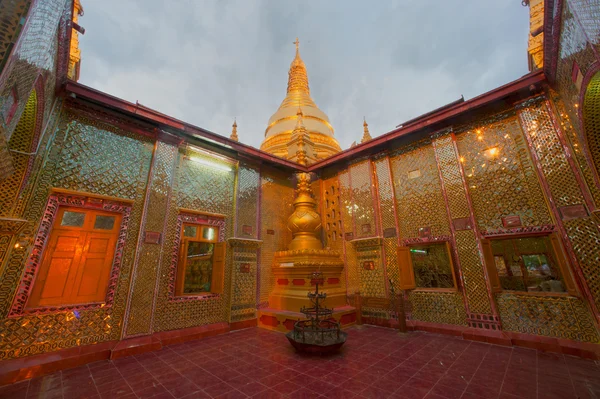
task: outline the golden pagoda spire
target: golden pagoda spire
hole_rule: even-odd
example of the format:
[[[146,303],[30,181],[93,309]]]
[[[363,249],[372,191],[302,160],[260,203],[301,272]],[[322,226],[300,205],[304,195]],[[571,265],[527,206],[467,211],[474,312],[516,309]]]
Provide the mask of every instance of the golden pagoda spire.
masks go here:
[[[317,107],[310,94],[306,67],[300,55],[298,38],[295,40],[296,54],[290,65],[288,76],[288,83],[286,95],[276,112],[270,117],[264,134],[265,138],[260,148],[265,151],[287,159],[294,159],[296,155],[298,136],[295,128],[300,128],[304,133],[303,141],[306,145],[308,162],[337,153],[341,150],[337,141],[334,137],[334,131],[326,114]],[[298,107],[301,108],[302,123],[298,123]]]
[[[287,93],[298,92],[310,95],[306,67],[303,61],[300,56],[299,49],[299,41],[297,37],[294,43],[296,46],[296,54],[290,66],[288,82]]]
[[[366,121],[366,118],[364,118],[364,124],[363,122],[364,131],[361,143],[364,143],[372,139],[372,138],[369,132],[368,125]]]
[[[235,141],[239,141],[237,133],[237,126],[236,119],[234,119],[234,122],[232,126],[232,132],[230,136],[230,139]]]

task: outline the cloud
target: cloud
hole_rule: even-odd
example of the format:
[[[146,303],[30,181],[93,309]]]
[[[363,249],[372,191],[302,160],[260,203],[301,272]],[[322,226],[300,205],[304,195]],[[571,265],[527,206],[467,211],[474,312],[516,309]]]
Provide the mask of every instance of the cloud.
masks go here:
[[[137,102],[225,136],[230,134],[233,118],[237,117],[240,140],[258,148],[262,142],[267,122],[285,96],[288,67],[294,55],[293,40],[300,37],[302,56],[307,66],[312,97],[330,119],[343,149],[362,137],[362,117],[366,116],[372,136],[386,133],[402,122],[457,99],[462,93],[468,99],[527,74],[526,52],[529,10],[513,0],[415,0],[364,2],[348,0],[310,1],[220,1],[105,0],[84,2],[85,16],[80,20],[87,32],[80,40],[82,52],[81,83],[133,102]]]

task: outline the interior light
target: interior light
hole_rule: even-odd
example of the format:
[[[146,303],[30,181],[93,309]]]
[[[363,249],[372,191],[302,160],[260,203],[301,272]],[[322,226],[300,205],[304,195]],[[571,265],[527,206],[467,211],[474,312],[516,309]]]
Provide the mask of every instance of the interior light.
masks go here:
[[[232,170],[230,167],[217,163],[206,160],[201,158],[195,157],[189,157],[188,159],[194,162],[196,162],[219,170],[228,171],[228,172]]]
[[[419,249],[415,249],[411,248],[410,251],[410,252],[422,254],[428,254],[428,251],[427,250]]]
[[[483,155],[488,159],[492,159],[498,156],[500,151],[498,147],[492,147],[483,151]]]

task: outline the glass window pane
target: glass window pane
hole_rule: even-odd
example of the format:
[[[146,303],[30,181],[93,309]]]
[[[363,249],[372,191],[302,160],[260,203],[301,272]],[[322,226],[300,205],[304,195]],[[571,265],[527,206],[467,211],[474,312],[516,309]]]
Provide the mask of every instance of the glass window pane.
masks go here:
[[[61,222],[61,226],[80,227],[82,227],[84,223],[85,217],[85,213],[80,212],[66,211],[65,211],[62,218]]]
[[[213,243],[189,241],[186,257],[186,268],[184,280],[184,294],[190,294],[206,292],[210,292],[212,276],[212,260],[214,247]]]
[[[191,237],[195,238],[197,233],[197,226],[184,226],[184,236],[187,237]]]
[[[504,274],[502,273],[498,261],[495,261],[502,288],[506,290],[529,292],[566,292],[558,266],[555,262],[549,237],[542,237],[533,237],[497,240],[491,241],[495,260],[501,258],[505,260]]]
[[[111,230],[114,228],[115,221],[116,217],[114,216],[101,215],[97,215],[95,221],[94,225],[94,229]]]
[[[445,245],[435,244],[427,245],[412,247],[410,250],[413,263],[415,278],[417,287],[422,288],[454,288],[454,281],[450,261]]]
[[[210,240],[214,240],[216,235],[216,229],[211,227],[205,227],[203,230],[203,239]]]

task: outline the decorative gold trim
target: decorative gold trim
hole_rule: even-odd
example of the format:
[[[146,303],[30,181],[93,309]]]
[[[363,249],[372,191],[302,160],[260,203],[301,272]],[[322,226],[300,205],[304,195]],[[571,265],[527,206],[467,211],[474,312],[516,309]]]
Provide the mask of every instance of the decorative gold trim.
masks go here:
[[[290,116],[279,119],[275,121],[274,121],[268,125],[265,131],[265,136],[269,132],[270,128],[279,123],[282,122],[289,120],[293,120],[297,119],[297,116],[293,115],[295,116]],[[316,120],[323,123],[324,124],[331,130],[332,136],[334,133],[334,129],[331,124],[327,121],[318,117],[310,115],[303,115],[304,120],[305,119],[311,119]]]
[[[0,217],[0,233],[17,234],[25,225],[28,221],[24,219]]]
[[[383,244],[383,238],[381,237],[369,237],[367,238],[362,238],[351,240],[350,243],[354,245],[357,250],[364,249],[369,247],[378,246],[382,246]]]
[[[214,213],[203,211],[196,210],[185,208],[178,207],[177,209],[179,213],[184,213],[200,215],[208,216],[225,219],[228,216],[224,214]]]
[[[232,247],[241,247],[258,249],[262,245],[263,241],[254,239],[239,238],[233,237],[235,238],[231,238],[227,239],[228,244]]]
[[[118,202],[122,203],[133,204],[135,200],[105,195],[93,193],[82,191],[71,190],[57,187],[50,187],[50,193],[57,193],[66,195],[70,195],[82,197],[87,197]]]

